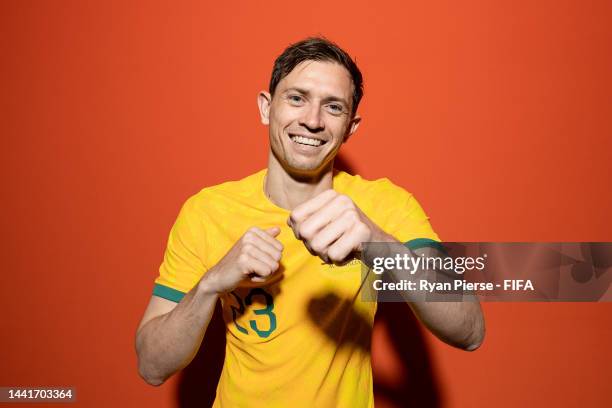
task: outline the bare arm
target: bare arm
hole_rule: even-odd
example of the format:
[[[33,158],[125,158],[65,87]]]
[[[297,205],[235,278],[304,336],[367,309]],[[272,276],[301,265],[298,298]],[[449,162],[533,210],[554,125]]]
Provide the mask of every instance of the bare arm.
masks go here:
[[[427,328],[441,340],[450,345],[469,351],[474,351],[482,344],[485,334],[485,322],[478,298],[472,294],[462,291],[462,301],[453,302],[443,296],[437,301],[427,301],[424,291],[404,291],[402,294],[416,316]],[[396,254],[405,254],[415,258],[419,256],[438,257],[442,255],[438,250],[431,248],[423,248],[413,251],[407,248],[393,237],[385,233],[381,233],[376,236],[377,242],[387,242],[390,247],[378,247],[364,257],[369,258],[375,256],[392,257]],[[447,281],[452,283],[452,279],[436,271],[419,269],[415,274],[394,270],[387,271],[395,281],[404,280],[438,282]]]
[[[483,315],[478,301],[469,301],[467,302],[415,302],[409,303],[414,313],[425,326],[444,342],[467,351],[474,351],[481,345],[485,335],[485,325]]]
[[[350,197],[338,193],[333,190],[327,190],[295,208],[291,213],[288,223],[292,228],[296,237],[302,240],[308,248],[326,262],[343,262],[352,253],[361,252],[363,242],[380,242],[395,243],[404,248],[394,237],[386,233],[365,215],[355,204]],[[483,315],[476,297],[467,301],[457,302],[426,302],[415,299],[406,299],[413,311],[422,323],[439,338],[449,344],[469,351],[477,349],[483,341],[485,331]]]
[[[160,385],[169,377],[189,364],[198,351],[214,310],[218,298],[217,294],[206,289],[205,282],[200,281],[178,304],[160,297],[152,296],[136,334],[136,350],[138,358],[138,368],[140,376],[148,383],[155,386]]]
[[[281,232],[278,227],[263,230],[253,227],[242,236],[219,262],[205,274],[197,284],[192,288],[178,304],[156,296],[152,297],[136,334],[136,350],[138,358],[138,369],[142,378],[151,385],[160,385],[172,375],[189,364],[196,355],[210,321],[220,294],[230,292],[244,280],[261,283],[265,283],[278,268],[282,250],[282,244],[274,238]]]

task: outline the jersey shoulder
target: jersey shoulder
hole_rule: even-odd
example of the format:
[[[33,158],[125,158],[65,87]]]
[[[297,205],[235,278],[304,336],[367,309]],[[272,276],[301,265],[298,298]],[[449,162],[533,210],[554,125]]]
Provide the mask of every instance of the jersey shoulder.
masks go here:
[[[371,180],[363,178],[359,175],[352,175],[343,171],[337,171],[334,176],[334,189],[343,194],[347,194],[354,199],[361,199],[359,198],[370,199],[375,198],[384,202],[378,202],[380,204],[391,199],[406,199],[412,195],[403,188],[394,183],[387,177]]]
[[[386,177],[373,180],[367,180],[358,175],[353,175],[343,172],[337,172],[334,188],[340,193],[348,195],[367,216],[384,230],[394,236],[402,242],[408,242],[417,239],[427,239],[439,242],[439,238],[432,228],[427,215],[413,194],[396,184]]]
[[[231,180],[215,185],[205,187],[198,192],[187,199],[184,205],[185,209],[197,211],[200,210],[205,210],[211,206],[229,200],[236,200],[245,201],[257,199],[261,195],[265,174],[265,169],[238,180]]]

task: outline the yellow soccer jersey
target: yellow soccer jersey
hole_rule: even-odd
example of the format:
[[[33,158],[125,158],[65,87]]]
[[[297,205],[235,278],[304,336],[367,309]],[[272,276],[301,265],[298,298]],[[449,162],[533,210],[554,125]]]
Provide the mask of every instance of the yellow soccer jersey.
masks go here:
[[[215,407],[373,407],[373,385],[370,358],[370,338],[377,303],[361,301],[362,281],[360,261],[352,261],[343,266],[330,265],[311,255],[302,242],[296,239],[286,223],[290,212],[273,204],[266,196],[263,189],[266,169],[240,180],[229,182],[204,189],[186,201],[171,231],[159,276],[156,280],[153,294],[177,302],[196,285],[202,276],[221,259],[236,241],[252,226],[264,229],[277,226],[282,229],[277,239],[284,245],[280,269],[272,280],[264,285],[251,283],[241,286],[221,298],[227,332],[226,358],[217,389]],[[342,172],[334,172],[333,187],[337,192],[350,196],[363,212],[386,232],[403,242],[424,238],[439,241],[424,212],[413,196],[387,179],[370,181]]]

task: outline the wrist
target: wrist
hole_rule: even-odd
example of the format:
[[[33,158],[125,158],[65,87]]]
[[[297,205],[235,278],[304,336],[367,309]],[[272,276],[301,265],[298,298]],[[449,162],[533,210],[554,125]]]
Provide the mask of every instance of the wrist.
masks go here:
[[[398,241],[392,236],[388,234],[379,228],[376,228],[373,232],[371,238],[371,242],[376,242],[397,243]]]
[[[197,292],[204,295],[211,296],[217,296],[221,295],[214,284],[214,283],[210,273],[206,273],[201,279],[198,284]]]

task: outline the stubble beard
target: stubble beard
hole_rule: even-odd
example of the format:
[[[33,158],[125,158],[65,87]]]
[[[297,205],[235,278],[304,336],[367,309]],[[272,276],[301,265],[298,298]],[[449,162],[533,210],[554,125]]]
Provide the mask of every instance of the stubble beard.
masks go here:
[[[291,157],[286,147],[281,144],[281,148],[275,148],[273,144],[271,146],[271,150],[276,160],[283,168],[287,174],[296,180],[305,181],[314,181],[319,179],[325,174],[333,168],[334,159],[338,152],[337,150],[332,157],[326,156],[322,158],[318,157],[307,163],[301,162]],[[289,143],[293,143],[290,139]]]

